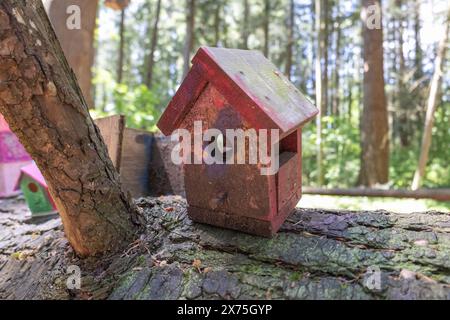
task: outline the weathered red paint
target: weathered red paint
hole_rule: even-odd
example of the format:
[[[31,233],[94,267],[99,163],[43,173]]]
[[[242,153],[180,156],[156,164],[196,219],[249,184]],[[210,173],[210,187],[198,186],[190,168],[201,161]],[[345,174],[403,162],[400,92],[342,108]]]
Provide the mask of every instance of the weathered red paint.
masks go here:
[[[193,66],[159,121],[158,126],[164,134],[169,135],[176,129],[183,128],[192,132],[194,121],[202,120],[204,129],[215,128],[225,134],[226,129],[278,129],[280,137],[280,168],[277,174],[265,176],[260,173],[261,164],[191,164],[185,165],[185,184],[189,215],[195,221],[270,237],[276,232],[301,198],[301,127],[319,112],[260,52],[241,50],[202,47],[193,59]]]

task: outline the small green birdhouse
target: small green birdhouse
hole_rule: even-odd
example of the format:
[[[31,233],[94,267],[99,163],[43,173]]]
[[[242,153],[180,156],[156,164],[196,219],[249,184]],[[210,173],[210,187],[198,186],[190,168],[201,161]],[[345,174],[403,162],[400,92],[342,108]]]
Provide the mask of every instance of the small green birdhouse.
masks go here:
[[[18,184],[32,213],[32,216],[43,216],[56,213],[57,211],[55,205],[51,196],[44,178],[36,165],[33,163],[22,168]]]

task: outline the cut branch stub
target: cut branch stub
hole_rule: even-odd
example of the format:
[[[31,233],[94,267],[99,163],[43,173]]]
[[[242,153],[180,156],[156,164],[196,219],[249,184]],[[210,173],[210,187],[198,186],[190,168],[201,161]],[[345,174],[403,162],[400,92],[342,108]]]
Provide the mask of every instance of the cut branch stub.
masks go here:
[[[105,6],[114,10],[122,10],[126,8],[129,5],[130,1],[131,0],[105,0],[104,5],[105,3]]]

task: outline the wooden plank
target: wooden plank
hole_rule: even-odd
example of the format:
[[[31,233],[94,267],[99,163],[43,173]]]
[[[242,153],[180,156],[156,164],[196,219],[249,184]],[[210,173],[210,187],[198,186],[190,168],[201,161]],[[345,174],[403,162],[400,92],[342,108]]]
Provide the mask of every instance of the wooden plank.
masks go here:
[[[94,120],[99,129],[108,150],[108,153],[116,169],[120,172],[121,163],[122,145],[122,139],[125,126],[125,117],[122,115],[116,115]]]
[[[398,189],[392,190],[374,189],[354,188],[342,189],[338,188],[330,189],[321,188],[303,187],[303,193],[306,194],[340,196],[372,197],[384,197],[403,198],[426,199],[431,199],[439,201],[450,201],[450,189],[426,189],[412,190]]]
[[[149,178],[150,182],[150,195],[155,196],[166,195],[171,194],[185,196],[184,179],[184,173],[183,166],[174,164],[171,159],[173,149],[178,142],[171,141],[170,136],[165,136],[161,134],[155,134],[152,143],[152,151]]]
[[[123,136],[122,147],[120,172],[121,174],[121,180],[124,188],[131,193],[132,197],[136,198],[149,195],[149,188],[150,186],[149,175],[151,159],[151,152],[153,136],[154,135],[147,131],[125,128]]]

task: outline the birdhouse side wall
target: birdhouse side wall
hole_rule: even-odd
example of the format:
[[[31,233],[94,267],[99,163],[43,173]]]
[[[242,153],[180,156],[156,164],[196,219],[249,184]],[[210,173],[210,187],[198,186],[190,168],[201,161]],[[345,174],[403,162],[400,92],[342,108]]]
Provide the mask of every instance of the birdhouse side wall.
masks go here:
[[[278,198],[277,199],[279,212],[281,212],[284,206],[291,205],[294,201],[296,205],[301,198],[302,176],[302,132],[300,128],[282,140],[280,144],[280,153],[279,170],[276,177],[278,194]]]

